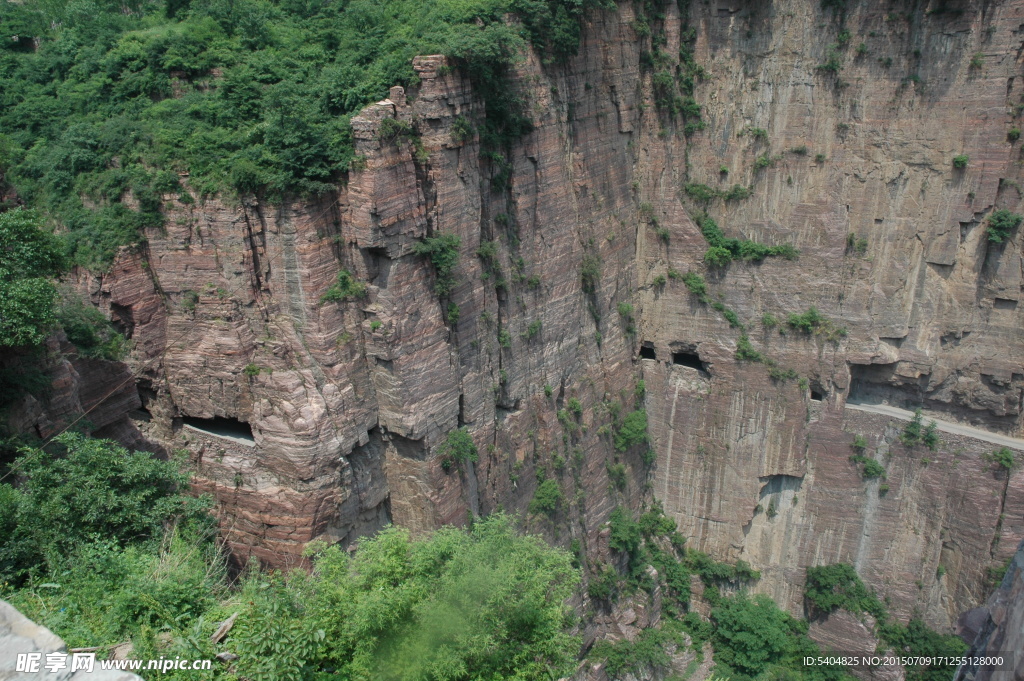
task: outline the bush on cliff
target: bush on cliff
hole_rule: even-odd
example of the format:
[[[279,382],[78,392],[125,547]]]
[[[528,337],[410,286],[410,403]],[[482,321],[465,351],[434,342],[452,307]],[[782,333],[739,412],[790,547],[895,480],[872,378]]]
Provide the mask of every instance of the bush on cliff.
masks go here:
[[[40,345],[55,324],[54,305],[58,293],[51,279],[61,274],[65,267],[62,244],[57,237],[41,229],[42,221],[37,212],[21,209],[0,213],[0,348]]]
[[[0,163],[21,197],[31,206],[43,208],[68,229],[74,262],[101,269],[107,267],[120,246],[139,242],[141,230],[162,226],[164,202],[192,203],[192,192],[202,197],[219,192],[258,193],[275,200],[290,194],[319,194],[332,189],[355,158],[349,117],[367,104],[385,97],[391,85],[412,85],[417,79],[410,62],[414,55],[443,53],[463,63],[487,105],[483,141],[506,140],[529,129],[530,122],[506,78],[508,68],[531,42],[545,59],[561,61],[578,50],[581,19],[586,12],[613,5],[607,0],[392,0],[326,0],[314,3],[255,0],[183,0],[118,2],[97,0],[91,3],[5,3],[0,26]],[[505,23],[507,13],[518,13],[522,22]]]
[[[987,234],[989,241],[996,243],[1001,243],[1010,237],[1011,233],[1024,221],[1024,216],[1017,214],[1005,209],[998,209],[991,214],[988,221]]]

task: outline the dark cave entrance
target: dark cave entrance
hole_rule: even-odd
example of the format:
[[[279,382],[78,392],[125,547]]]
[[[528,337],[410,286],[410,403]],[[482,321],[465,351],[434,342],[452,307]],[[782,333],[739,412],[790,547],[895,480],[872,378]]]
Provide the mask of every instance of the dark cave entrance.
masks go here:
[[[225,417],[203,418],[185,416],[182,421],[185,425],[213,436],[244,440],[251,444],[255,444],[252,428],[247,422]]]

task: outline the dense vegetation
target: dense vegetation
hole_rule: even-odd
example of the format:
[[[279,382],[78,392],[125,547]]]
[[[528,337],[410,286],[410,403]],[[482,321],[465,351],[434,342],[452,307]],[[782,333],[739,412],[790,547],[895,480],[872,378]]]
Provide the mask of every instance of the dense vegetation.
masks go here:
[[[826,614],[839,609],[844,609],[855,614],[868,613],[876,620],[876,633],[882,641],[894,650],[909,656],[934,657],[955,657],[963,654],[968,646],[956,636],[943,635],[931,630],[919,619],[915,617],[906,625],[890,619],[885,605],[865,586],[853,567],[847,564],[835,564],[808,568],[805,595],[806,600],[813,614]],[[955,666],[936,665],[931,667],[913,666],[906,669],[907,681],[946,681],[953,676]]]
[[[530,128],[520,102],[501,77],[507,67],[529,42],[551,61],[563,59],[578,49],[581,16],[593,8],[615,6],[608,0],[396,0],[384,3],[367,0],[227,0],[60,0],[44,3],[3,3],[0,27],[0,165],[25,200],[68,228],[72,260],[93,267],[105,267],[119,246],[137,242],[140,228],[161,226],[164,200],[190,203],[193,198],[227,190],[278,197],[291,193],[321,193],[331,188],[355,159],[348,117],[366,103],[382,98],[390,85],[415,83],[410,59],[417,54],[444,53],[463,63],[489,107],[482,134],[492,147]],[[502,17],[517,12],[523,21],[509,24]]]
[[[713,644],[716,672],[721,678],[748,681],[754,678],[787,678],[810,681],[829,681],[849,678],[843,669],[806,667],[802,663],[803,655],[818,655],[818,647],[807,637],[807,623],[791,617],[765,596],[749,598],[742,591],[724,597],[719,589],[736,590],[761,577],[743,561],[731,564],[716,561],[703,552],[684,547],[685,540],[677,531],[675,522],[665,516],[660,505],[655,506],[636,517],[622,506],[614,510],[610,520],[609,547],[627,557],[626,574],[621,577],[609,566],[592,577],[588,592],[593,599],[608,600],[637,589],[652,590],[655,584],[647,566],[655,567],[663,595],[662,607],[666,615],[660,630],[646,632],[634,642],[603,643],[595,646],[592,656],[606,660],[611,678],[623,678],[627,674],[668,665],[669,651],[682,645],[687,635],[698,652],[708,640]],[[691,575],[698,575],[703,585],[703,597],[712,607],[712,618],[709,622],[689,610]]]
[[[311,679],[332,669],[340,678],[447,679],[535,679],[566,675],[573,670],[581,640],[569,633],[574,618],[565,603],[580,579],[568,553],[548,546],[540,538],[518,535],[512,518],[500,514],[475,522],[470,530],[441,529],[425,540],[412,540],[405,530],[392,528],[361,544],[354,557],[337,547],[318,546],[312,551],[313,572],[299,570],[284,574],[248,570],[235,585],[229,582],[222,556],[213,542],[206,501],[182,494],[187,477],[174,462],[161,462],[144,453],[130,453],[112,443],[70,435],[59,438],[63,456],[28,449],[13,465],[19,485],[0,484],[0,596],[66,639],[69,646],[110,646],[131,640],[138,658],[169,656],[209,658],[224,648],[241,656],[233,669],[219,664],[210,672],[180,672],[181,678],[240,678],[273,681]],[[215,650],[209,635],[233,612],[241,613],[228,638]]]
[[[39,218],[34,212],[19,209],[0,213],[0,349],[41,344],[55,323],[54,305],[57,297],[57,291],[52,279],[63,273],[65,266],[60,240],[38,228]]]

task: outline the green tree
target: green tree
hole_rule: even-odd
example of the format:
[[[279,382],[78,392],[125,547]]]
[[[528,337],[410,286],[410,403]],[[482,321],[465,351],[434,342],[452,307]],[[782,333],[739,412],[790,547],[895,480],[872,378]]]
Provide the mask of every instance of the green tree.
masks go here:
[[[54,305],[57,293],[52,280],[64,271],[65,263],[59,239],[41,229],[41,220],[36,212],[20,208],[0,214],[0,347],[13,347],[40,345],[55,324]]]
[[[463,427],[450,432],[444,441],[439,445],[437,450],[442,467],[447,471],[453,466],[461,465],[462,462],[469,461],[474,463],[478,461],[478,451],[467,429]]]
[[[326,633],[318,648],[295,662],[301,668],[333,669],[342,678],[387,678],[399,680],[484,679],[534,679],[569,675],[574,668],[581,639],[569,633],[573,620],[566,601],[578,586],[579,572],[572,568],[570,553],[548,546],[541,538],[517,534],[512,518],[499,514],[475,521],[470,531],[443,527],[426,540],[412,541],[407,530],[391,527],[372,539],[362,541],[353,559],[339,547],[330,547],[316,557],[314,573],[307,581],[300,575],[262,598],[295,598],[303,607],[292,609],[308,622],[305,631]],[[247,646],[263,633],[242,631],[238,639]],[[240,620],[265,611],[258,600]],[[244,593],[259,593],[258,585],[249,585]],[[267,673],[250,678],[279,678]]]
[[[989,241],[996,243],[1001,243],[1010,237],[1011,233],[1024,221],[1024,216],[1017,214],[1005,209],[997,209],[989,216],[987,230],[987,234]]]
[[[201,525],[209,521],[207,500],[186,494],[189,476],[179,470],[179,462],[158,460],[147,452],[132,452],[110,441],[93,439],[74,433],[65,433],[54,440],[64,451],[60,458],[40,449],[25,449],[12,465],[22,479],[16,489],[7,488],[1,496],[15,513],[15,520],[0,537],[0,568],[8,578],[20,577],[73,547],[97,537],[121,545],[162,536],[163,524],[173,517]]]
[[[633,446],[648,442],[647,426],[648,426],[646,411],[640,409],[630,413],[624,418],[621,426],[616,432],[614,437],[615,443],[615,448],[619,451],[624,452]]]

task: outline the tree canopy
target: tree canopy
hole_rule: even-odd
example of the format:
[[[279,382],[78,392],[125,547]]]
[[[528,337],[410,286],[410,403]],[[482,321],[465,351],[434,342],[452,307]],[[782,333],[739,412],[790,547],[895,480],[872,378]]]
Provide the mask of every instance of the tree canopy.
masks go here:
[[[97,269],[109,264],[118,247],[138,241],[140,229],[162,225],[162,203],[168,199],[191,203],[193,193],[203,196],[217,192],[320,193],[332,188],[354,157],[349,116],[365,104],[384,97],[391,85],[416,83],[410,60],[417,54],[443,53],[463,62],[488,103],[486,134],[518,134],[529,127],[518,100],[500,76],[529,42],[551,59],[561,59],[577,51],[582,13],[596,6],[615,6],[606,0],[247,0],[50,0],[24,3],[3,2],[0,17],[0,141],[7,176],[28,204],[45,209],[69,229],[73,260]],[[504,16],[519,12],[522,22],[505,23]]]

